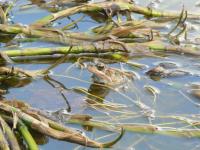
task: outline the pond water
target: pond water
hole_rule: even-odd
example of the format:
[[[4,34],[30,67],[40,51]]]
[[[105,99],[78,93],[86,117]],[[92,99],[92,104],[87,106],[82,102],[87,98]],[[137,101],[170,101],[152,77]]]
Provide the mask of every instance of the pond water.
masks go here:
[[[191,95],[189,85],[194,82],[200,82],[200,61],[199,57],[190,56],[182,54],[166,54],[165,57],[133,57],[128,61],[142,64],[148,67],[140,69],[132,66],[126,63],[109,63],[107,66],[136,72],[141,79],[130,80],[123,88],[116,87],[110,88],[103,88],[92,83],[92,73],[85,69],[80,69],[73,61],[69,61],[60,65],[51,71],[50,78],[52,83],[56,84],[53,80],[63,84],[67,88],[62,91],[65,98],[61,95],[59,88],[55,88],[46,80],[42,78],[35,79],[29,83],[20,87],[16,86],[4,87],[9,89],[9,93],[5,95],[5,99],[18,99],[28,103],[33,107],[52,112],[61,110],[73,114],[87,114],[93,116],[94,119],[114,123],[134,123],[159,124],[162,126],[187,128],[187,124],[180,124],[180,121],[169,119],[165,119],[161,116],[174,116],[172,115],[187,116],[198,115],[200,110],[198,105],[200,104],[199,98]],[[126,132],[121,140],[110,149],[121,150],[156,150],[158,149],[167,150],[171,149],[176,150],[197,150],[200,146],[198,138],[180,137],[169,136],[153,134],[147,134],[131,132]],[[19,23],[24,25],[32,23],[50,13],[47,9],[41,7],[40,1],[36,0],[17,0],[16,5],[11,12],[11,19],[13,23]],[[178,77],[163,78],[156,80],[151,79],[146,73],[149,69],[153,68],[158,64],[164,62],[173,62],[179,65],[178,67],[191,73]],[[122,104],[127,107],[119,112],[113,110],[109,110],[98,108],[93,108],[89,106],[85,100],[89,97],[85,94],[72,89],[82,88],[87,90],[98,96],[102,96],[107,101]],[[181,12],[184,4],[184,9],[195,13],[200,12],[200,7],[195,6],[196,0],[170,0],[166,1],[162,1],[154,7],[166,10],[177,10]],[[114,139],[118,135],[110,132],[93,128],[92,131],[85,131],[80,125],[76,125],[65,123],[65,125],[80,129],[90,138],[103,142]],[[56,140],[49,138],[47,143],[39,146],[41,150],[90,149],[89,148],[66,142]],[[15,66],[30,70],[42,69],[49,66],[49,61],[42,61],[36,60],[34,61],[25,61],[15,64]],[[104,23],[99,23],[89,16],[85,16],[83,20],[78,23],[78,29],[72,29],[72,31],[90,32],[91,28]],[[36,47],[51,47],[64,46],[57,44],[39,41],[20,43],[19,48]],[[199,37],[200,29],[200,25],[198,20],[187,23],[195,26],[195,30],[188,31],[188,39],[192,40]],[[154,110],[155,118],[150,119],[142,113],[140,108],[135,104],[139,101],[149,107],[149,110]],[[159,89],[160,93],[156,94],[156,98],[144,88],[147,84]],[[65,18],[54,23],[53,26],[62,26],[71,22],[71,20]],[[143,6],[147,6],[151,1],[145,0],[138,0],[136,3]],[[2,42],[1,47],[2,50],[11,49]],[[79,18],[82,14],[71,15],[72,20]],[[72,1],[68,6],[78,5],[80,3]],[[170,30],[167,26],[163,32],[169,32]],[[68,117],[59,120],[63,123]],[[127,111],[132,112],[133,115],[126,114]],[[137,15],[138,19],[143,16]],[[170,27],[176,25],[172,23]],[[200,118],[194,118],[197,120]]]

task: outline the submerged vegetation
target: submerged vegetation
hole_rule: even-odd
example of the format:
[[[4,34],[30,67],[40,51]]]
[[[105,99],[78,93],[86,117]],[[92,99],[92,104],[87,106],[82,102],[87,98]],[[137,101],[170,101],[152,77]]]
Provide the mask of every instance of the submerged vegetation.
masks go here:
[[[115,148],[115,144],[124,140],[128,142],[129,138],[125,137],[127,132],[139,133],[139,135],[153,134],[186,138],[200,138],[200,120],[199,113],[200,83],[187,81],[188,76],[193,81],[198,81],[200,75],[199,66],[198,60],[200,55],[199,38],[192,35],[198,30],[200,13],[188,12],[184,6],[180,10],[174,11],[157,9],[151,6],[143,6],[134,1],[125,0],[105,1],[97,2],[82,0],[67,1],[63,0],[32,0],[23,2],[19,0],[7,1],[0,1],[0,39],[1,43],[0,60],[0,94],[1,98],[0,105],[0,150],[21,150],[26,149],[35,150],[40,149],[40,145],[47,144],[49,138],[77,144],[85,147],[100,148]],[[45,11],[36,19],[26,24],[16,21],[15,13],[26,13],[32,17],[31,11]],[[103,136],[96,139],[87,132],[95,133],[94,128],[115,133],[116,137],[107,139],[110,135]],[[185,103],[191,107],[189,111],[184,108],[178,110],[171,102],[181,99],[186,99]],[[46,96],[48,100],[53,98],[53,106],[57,107],[58,100],[63,99],[65,104],[53,110],[49,108],[48,102],[42,99]],[[178,62],[178,57],[185,58],[182,62],[186,61],[191,63],[188,68]],[[27,86],[37,95],[32,97],[27,91]],[[129,147],[133,147],[145,139],[138,136],[139,140]],[[25,66],[36,63],[42,66],[29,68]],[[152,65],[147,60],[150,59],[158,61]],[[22,90],[22,94],[18,99],[17,90]],[[161,99],[174,99],[168,102],[161,102]],[[38,100],[37,105],[30,106],[32,102]],[[53,92],[60,97],[54,100]],[[173,92],[182,96],[173,97]],[[87,22],[87,18],[90,25],[81,25]],[[45,108],[39,105],[45,102]],[[42,87],[35,88],[35,83]],[[150,149],[158,149],[149,145]],[[65,65],[63,72],[61,66]],[[77,94],[81,99],[77,100]],[[104,142],[99,141],[105,138]],[[191,65],[193,69],[188,69]],[[144,59],[143,63],[140,59]]]

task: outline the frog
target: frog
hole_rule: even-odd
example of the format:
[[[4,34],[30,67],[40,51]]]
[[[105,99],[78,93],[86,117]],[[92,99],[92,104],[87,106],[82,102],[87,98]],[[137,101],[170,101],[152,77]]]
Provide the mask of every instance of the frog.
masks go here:
[[[92,77],[93,82],[96,83],[103,84],[111,86],[115,86],[120,85],[129,81],[133,80],[134,78],[134,74],[131,72],[127,71],[123,71],[119,69],[111,67],[108,66],[103,63],[99,62],[95,64],[88,64],[87,66],[87,70],[93,74]]]
[[[161,65],[159,65],[146,72],[146,74],[152,77],[153,76],[159,76],[161,78],[174,77],[178,77],[190,74],[190,73],[189,71],[177,68],[172,69],[168,69]]]

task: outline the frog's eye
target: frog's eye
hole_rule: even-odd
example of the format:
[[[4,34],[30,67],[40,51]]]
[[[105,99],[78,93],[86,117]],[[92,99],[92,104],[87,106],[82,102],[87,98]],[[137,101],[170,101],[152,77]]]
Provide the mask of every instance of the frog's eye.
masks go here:
[[[97,66],[98,71],[99,70],[103,70],[105,67],[106,66],[102,63],[98,63]]]

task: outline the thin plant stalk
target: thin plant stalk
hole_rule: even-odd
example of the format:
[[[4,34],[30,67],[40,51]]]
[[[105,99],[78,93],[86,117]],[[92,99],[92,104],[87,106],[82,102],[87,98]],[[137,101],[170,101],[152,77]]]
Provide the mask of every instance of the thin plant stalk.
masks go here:
[[[127,11],[136,13],[144,15],[150,17],[164,17],[175,18],[179,18],[180,14],[179,12],[165,11],[161,11],[145,7],[140,6],[133,4],[122,2],[113,2],[114,1],[110,2],[96,3],[90,4],[86,4],[65,9],[66,10],[62,10],[56,13],[51,14],[42,18],[33,24],[35,26],[43,26],[58,19],[59,19],[78,13],[93,12],[103,11],[107,9],[111,9],[115,8],[116,9],[112,11]],[[200,16],[199,14],[195,14],[189,13],[188,18],[190,18],[195,19],[200,18]]]
[[[11,150],[20,150],[20,147],[16,138],[12,130],[11,129],[1,116],[0,117],[0,122],[3,127],[5,134],[7,138],[7,140],[10,146]]]
[[[26,144],[27,144],[29,149],[32,150],[39,150],[39,149],[35,141],[29,131],[26,125],[20,120],[18,122],[17,128],[22,136],[26,142]]]
[[[4,133],[1,127],[0,130],[0,149],[3,150],[10,150],[9,146],[4,135]]]

